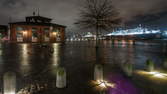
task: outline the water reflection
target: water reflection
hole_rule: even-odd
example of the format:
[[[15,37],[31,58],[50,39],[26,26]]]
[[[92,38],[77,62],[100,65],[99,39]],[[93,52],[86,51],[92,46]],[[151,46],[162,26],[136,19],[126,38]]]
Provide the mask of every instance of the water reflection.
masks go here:
[[[28,44],[22,44],[21,46],[22,50],[21,53],[22,51],[21,56],[21,65],[25,66],[23,65],[29,65],[28,59],[29,57],[28,52],[29,54],[28,49],[29,51],[28,46]]]
[[[30,56],[29,53],[30,55],[30,50],[32,49],[28,48],[29,44],[21,44],[20,47],[21,45],[20,57],[21,61],[20,59],[20,71],[23,76],[29,75],[27,74],[29,73],[31,66],[30,68],[30,64],[29,60]]]
[[[52,60],[53,58],[53,63],[52,61],[53,65],[54,66],[58,66],[59,58],[60,60],[59,55],[59,49],[60,51],[59,46],[61,45],[57,44],[53,44],[54,51],[53,56]]]
[[[57,70],[60,60],[60,55],[59,57],[60,52],[59,54],[60,50],[60,44],[56,44],[58,43],[52,45],[54,49],[54,52],[52,56],[51,70],[51,71],[54,76],[56,76]]]
[[[0,57],[2,54],[2,44],[0,42]]]
[[[111,93],[116,94],[123,94],[117,91],[121,89],[126,93],[130,94],[130,88],[134,94],[139,94],[135,92],[138,90],[132,80],[123,76],[121,72],[119,77],[119,72],[120,68],[113,68],[114,65],[121,63],[128,63],[133,64],[142,70],[145,61],[148,57],[156,61],[156,67],[158,64],[160,65],[159,61],[163,60],[164,53],[162,53],[162,48],[164,49],[167,47],[161,47],[161,45],[149,46],[150,45],[143,46],[143,44],[138,45],[125,44],[127,45],[123,46],[117,42],[118,45],[114,44],[111,42],[100,42],[99,50],[96,55],[96,52],[94,42],[70,42],[65,45],[57,44],[48,44],[54,48],[54,52],[50,53],[47,48],[43,47],[39,47],[38,44],[5,44],[8,46],[1,48],[3,49],[2,62],[0,72],[2,73],[5,71],[12,70],[16,71],[19,75],[23,75],[18,77],[21,83],[25,80],[25,85],[17,84],[23,89],[32,88],[32,93],[35,85],[36,90],[41,92],[42,88],[48,88],[47,91],[54,91],[54,93],[68,92],[71,94],[77,94],[83,92],[89,94],[98,94],[96,93],[92,93],[91,88],[89,83],[93,78],[93,72],[94,64],[100,63],[107,67],[104,68],[104,75],[105,79],[109,75],[115,78],[107,79],[107,81],[112,82],[117,84],[118,82],[118,87],[114,90],[109,90],[109,94]],[[56,72],[58,66],[63,67],[67,70],[67,88],[63,91],[55,89],[56,79]],[[110,74],[111,70],[115,72],[115,74]],[[148,86],[147,84],[140,82],[144,86]],[[53,90],[48,90],[51,86]],[[131,87],[127,90],[126,87]],[[43,55],[43,57],[40,56]],[[147,93],[150,94],[152,93]]]
[[[3,53],[2,44],[0,42],[0,64],[3,62],[2,59],[3,61],[2,57]]]

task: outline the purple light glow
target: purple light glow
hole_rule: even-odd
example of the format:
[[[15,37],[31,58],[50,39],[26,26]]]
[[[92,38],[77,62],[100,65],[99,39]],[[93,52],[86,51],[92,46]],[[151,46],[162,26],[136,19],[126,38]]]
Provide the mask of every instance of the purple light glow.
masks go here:
[[[109,76],[109,81],[115,83],[116,87],[115,85],[115,88],[109,88],[108,90],[108,94],[141,94],[140,90],[137,88],[136,88],[134,84],[120,74],[111,74],[113,75]]]

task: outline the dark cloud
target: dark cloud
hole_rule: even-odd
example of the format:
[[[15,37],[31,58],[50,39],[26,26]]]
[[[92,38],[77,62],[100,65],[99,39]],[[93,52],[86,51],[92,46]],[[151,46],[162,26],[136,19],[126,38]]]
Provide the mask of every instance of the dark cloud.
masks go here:
[[[1,2],[1,6],[8,8],[14,8],[21,7],[25,7],[26,4],[24,4],[26,3],[21,0],[2,0]]]
[[[33,11],[37,11],[38,7],[40,10],[40,15],[52,18],[55,23],[66,25],[71,28],[74,26],[73,24],[77,18],[78,11],[83,0],[0,0],[0,24],[7,24],[9,21],[9,17],[12,17],[12,20],[15,21],[24,20],[24,17],[27,16],[32,15]],[[167,11],[167,0],[112,0],[115,7],[115,8],[119,10],[120,14],[120,15],[124,20],[125,21],[129,20],[133,18],[137,15],[143,15],[152,14],[164,11]]]
[[[116,8],[120,11],[121,15],[124,19],[125,20],[129,20],[133,18],[135,16],[140,15],[144,15],[153,14],[165,11],[167,11],[167,0],[113,0],[113,4],[114,3]]]

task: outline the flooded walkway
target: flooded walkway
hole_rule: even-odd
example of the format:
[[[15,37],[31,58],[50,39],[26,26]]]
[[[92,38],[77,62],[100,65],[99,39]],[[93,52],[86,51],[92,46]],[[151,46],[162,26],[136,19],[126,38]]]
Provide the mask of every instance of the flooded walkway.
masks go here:
[[[96,51],[94,42],[68,42],[64,44],[49,44],[54,50],[54,52],[50,52],[47,48],[38,46],[40,44],[28,44],[22,43],[18,44],[0,43],[0,66],[1,92],[3,92],[3,77],[4,73],[9,72],[14,72],[16,75],[16,92],[20,94],[24,93],[27,94],[31,91],[31,93],[38,94],[70,94],[100,94],[100,92],[93,87],[90,82],[94,80],[94,66],[97,64],[101,64],[104,68],[104,79],[115,84],[115,88],[109,88],[104,92],[107,94],[159,94],[163,94],[167,93],[166,86],[167,88],[167,83],[161,83],[157,80],[150,81],[146,76],[139,75],[134,71],[141,70],[145,71],[146,65],[145,63],[147,59],[152,60],[155,64],[155,69],[160,71],[167,72],[163,65],[165,58],[167,58],[167,50],[166,46],[162,43],[142,42],[138,42],[134,45],[128,44],[114,44],[110,41],[104,41],[100,43],[98,51]],[[56,88],[56,72],[59,67],[64,67],[66,71],[67,75],[67,87],[60,89]],[[122,65],[127,63],[133,65],[134,70],[131,77],[127,76],[122,67]]]

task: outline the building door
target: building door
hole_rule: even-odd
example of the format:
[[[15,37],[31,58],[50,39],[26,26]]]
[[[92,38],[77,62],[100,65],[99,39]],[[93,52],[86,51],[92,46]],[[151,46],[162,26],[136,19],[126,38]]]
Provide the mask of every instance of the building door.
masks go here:
[[[23,33],[21,32],[17,32],[16,38],[17,36],[17,42],[23,42]]]
[[[60,33],[58,28],[54,28],[54,30],[52,32],[52,36],[53,42],[59,42],[60,40],[59,34],[60,36],[59,32]]]
[[[24,28],[19,26],[16,28],[16,41],[19,42],[23,42],[23,38],[24,38],[23,34]]]
[[[38,42],[42,43],[43,42],[43,38],[42,34],[43,36],[41,29],[38,31]]]
[[[32,42],[38,42],[38,34],[37,30],[39,29],[36,28],[32,28]]]
[[[44,40],[45,42],[49,42],[50,40],[50,35],[49,28],[45,28],[44,31]]]

